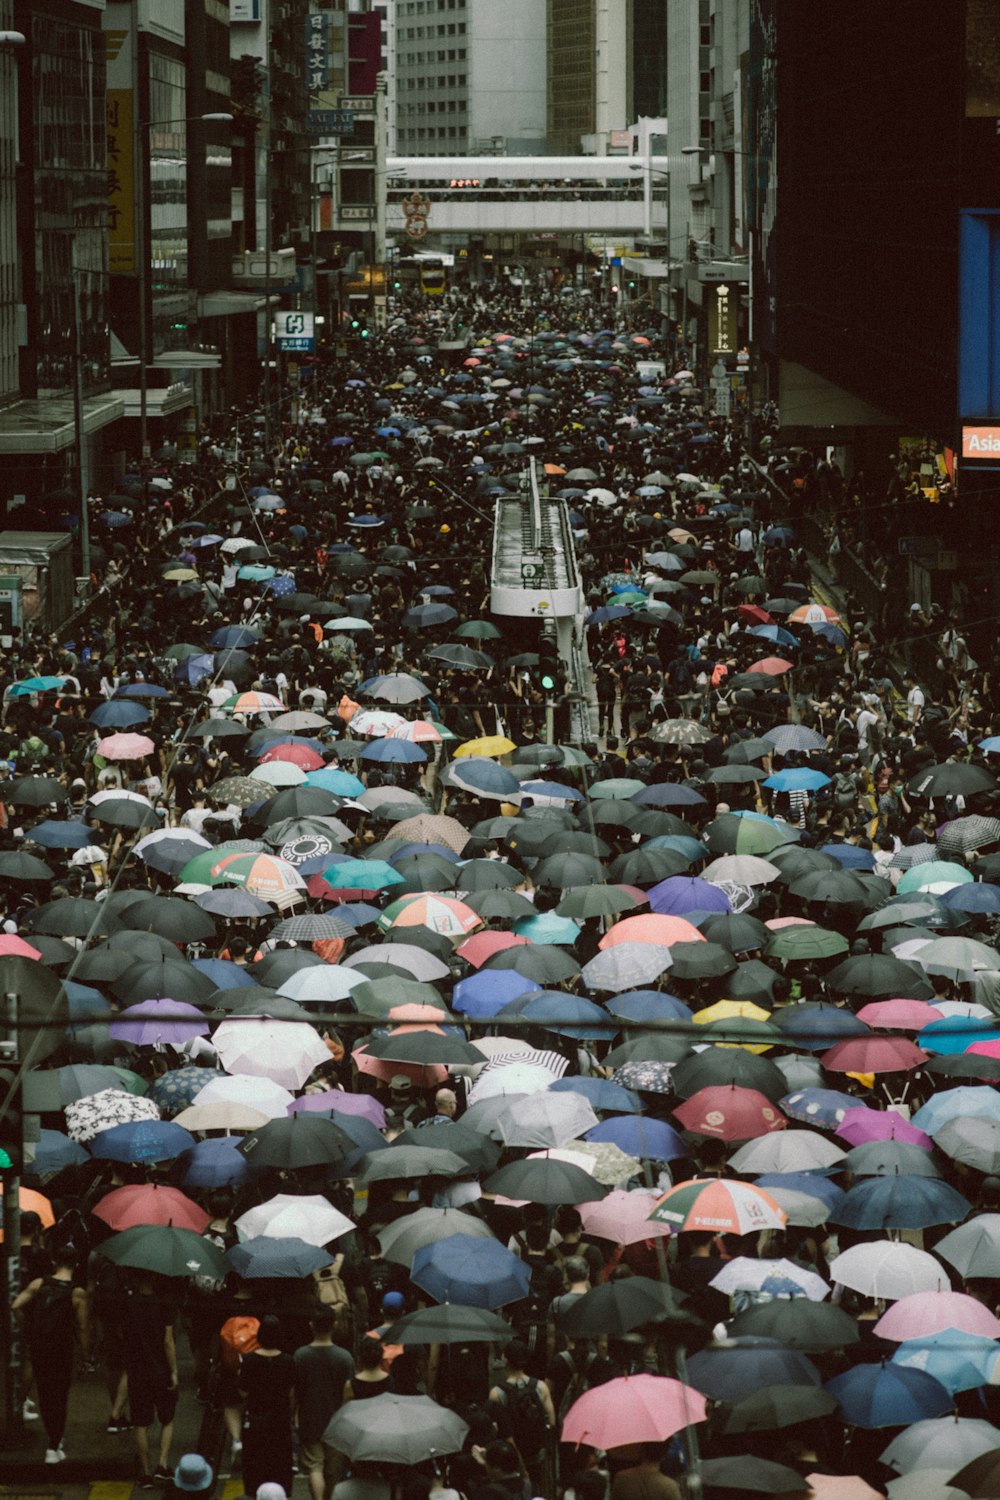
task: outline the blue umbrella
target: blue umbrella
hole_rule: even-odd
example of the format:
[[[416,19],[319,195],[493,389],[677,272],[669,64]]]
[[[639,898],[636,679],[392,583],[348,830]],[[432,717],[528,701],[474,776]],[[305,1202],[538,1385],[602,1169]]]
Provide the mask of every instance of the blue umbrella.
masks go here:
[[[819,1173],[767,1173],[756,1176],[753,1184],[768,1190],[775,1188],[784,1189],[808,1195],[820,1200],[832,1214],[842,1203],[846,1196],[844,1191]]]
[[[161,698],[170,696],[169,691],[158,684],[145,681],[130,683],[116,689],[114,695],[114,699],[129,698]]]
[[[606,623],[618,619],[633,617],[633,611],[626,605],[603,605],[591,611],[585,618],[584,624],[588,626]]]
[[[800,643],[797,637],[784,628],[774,624],[765,624],[751,627],[748,633],[756,637],[791,648],[798,648]]]
[[[952,1410],[953,1400],[947,1389],[935,1378],[923,1370],[885,1362],[875,1364],[860,1364],[826,1382],[824,1389],[840,1403],[842,1417],[850,1425],[867,1429],[910,1425],[914,1422],[942,1416]]]
[[[183,1156],[181,1185],[186,1188],[210,1188],[239,1185],[248,1181],[257,1171],[238,1150],[239,1137],[209,1138],[198,1142]]]
[[[604,1039],[614,1035],[615,1027],[607,1018],[602,1008],[590,1000],[562,992],[543,992],[536,998],[529,998],[520,1013],[523,1020],[537,1024],[554,1033],[578,1039]]]
[[[988,753],[1000,754],[1000,736],[991,736],[985,738],[977,743],[978,747]]]
[[[488,1019],[498,1014],[505,1006],[518,998],[537,992],[538,987],[536,983],[513,970],[483,969],[457,983],[452,991],[452,1007],[457,1012],[465,1014],[474,1019]]]
[[[851,1012],[823,1002],[807,1002],[784,1007],[773,1021],[786,1036],[793,1038],[796,1047],[815,1052],[825,1051],[835,1042],[845,1037],[867,1034],[870,1029]]]
[[[484,796],[499,800],[505,800],[520,791],[520,784],[516,776],[493,760],[470,756],[452,762],[441,775],[440,779],[444,785],[456,786],[474,795]]]
[[[281,597],[296,591],[296,580],[289,574],[279,574],[267,580],[266,591],[277,597]],[[289,531],[295,531],[296,527],[291,527]]]
[[[85,1148],[61,1132],[49,1129],[41,1129],[34,1147],[34,1160],[27,1172],[40,1178],[50,1177],[70,1166],[80,1165],[91,1159]]]
[[[66,821],[47,819],[26,830],[25,839],[46,848],[63,849],[74,849],[83,848],[93,844],[95,835],[94,830],[84,823],[70,820]]]
[[[150,717],[149,710],[140,705],[122,700],[111,700],[101,704],[88,717],[89,722],[102,729],[113,728],[128,728],[147,722]]]
[[[203,654],[192,655],[175,664],[174,674],[176,679],[191,686],[195,686],[204,679],[212,676],[215,670],[214,657],[210,654]]]
[[[319,787],[336,795],[351,798],[359,796],[365,791],[364,783],[352,773],[333,767],[324,767],[307,773],[305,784]]]
[[[195,1145],[194,1137],[181,1127],[168,1121],[143,1119],[114,1126],[98,1133],[91,1142],[91,1153],[96,1158],[128,1163],[152,1163],[172,1160]]]
[[[520,785],[521,795],[539,799],[545,797],[564,801],[581,802],[585,800],[582,794],[576,789],[556,782],[543,780],[524,781]]]
[[[531,1281],[531,1272],[524,1262],[496,1240],[456,1234],[422,1247],[414,1255],[410,1275],[411,1281],[439,1302],[493,1309],[518,1301],[527,1296]]]
[[[798,767],[776,772],[764,780],[763,785],[770,789],[785,792],[796,790],[813,791],[829,784],[831,778],[820,771],[805,767]]]
[[[157,1078],[150,1087],[148,1096],[154,1100],[164,1117],[172,1117],[191,1105],[201,1089],[214,1079],[224,1076],[221,1070],[190,1065],[171,1070]]]
[[[939,1382],[952,1394],[977,1388],[993,1380],[1000,1351],[993,1339],[954,1329],[947,1329],[942,1332],[903,1341],[892,1356],[893,1365],[925,1372]]]
[[[545,912],[537,915],[521,919],[515,922],[513,930],[516,935],[526,937],[530,942],[571,945],[576,941],[580,931],[578,923],[569,918],[561,918],[554,912]]]
[[[69,1015],[71,1020],[85,1019],[91,1021],[102,1016],[111,1016],[111,1006],[103,994],[97,989],[69,980],[63,982],[63,988],[67,998]]]
[[[828,854],[837,860],[843,868],[867,871],[875,869],[876,861],[872,851],[861,847],[848,844],[836,844],[832,843],[821,846],[821,852]]]
[[[424,854],[431,854],[452,864],[460,863],[459,854],[443,845],[430,843],[411,842],[402,845],[391,854],[389,862],[396,866],[400,860]]]
[[[639,1115],[616,1115],[602,1121],[586,1133],[585,1139],[594,1142],[611,1142],[628,1154],[641,1159],[670,1160],[685,1157],[689,1154],[689,1149],[675,1129],[665,1122]]]
[[[657,836],[644,841],[644,848],[672,848],[693,863],[704,860],[708,857],[709,852],[701,842],[692,836],[686,835],[667,834]]]
[[[794,532],[791,527],[783,526],[772,526],[763,534],[763,541],[767,544],[777,543],[787,547],[794,539]]]
[[[815,635],[819,636],[838,649],[843,649],[848,644],[848,639],[843,629],[831,622],[814,623],[807,622]]]
[[[114,511],[109,511],[101,514],[101,519],[104,525],[112,529],[117,529],[132,525],[132,517],[124,512]]]
[[[262,1236],[233,1246],[226,1254],[234,1270],[243,1278],[270,1278],[301,1279],[329,1264],[330,1256],[328,1251],[314,1246],[295,1237],[270,1237]]]
[[[588,1076],[572,1076],[559,1079],[549,1086],[549,1092],[571,1092],[583,1095],[595,1110],[625,1114],[640,1113],[642,1106],[639,1097],[633,1092],[610,1080]]]
[[[617,995],[607,1002],[605,1008],[613,1014],[627,1020],[642,1021],[665,1019],[692,1020],[692,1011],[685,1003],[673,995],[655,990],[633,990]]]
[[[218,650],[233,648],[247,648],[257,645],[260,640],[260,633],[251,627],[240,625],[233,625],[220,628],[212,633],[208,643],[213,649]]]
[[[921,1229],[936,1225],[960,1222],[970,1211],[970,1203],[944,1180],[906,1175],[867,1178],[851,1188],[840,1205],[831,1215],[832,1222],[858,1230]]]
[[[361,754],[361,759],[372,762],[387,763],[409,763],[426,762],[427,753],[418,745],[407,740],[382,738],[367,744]]]
[[[943,893],[939,898],[941,905],[948,909],[969,914],[1000,912],[1000,887],[994,884],[979,881],[956,886]]]
[[[996,1041],[998,1032],[990,1023],[978,1017],[962,1016],[947,1016],[929,1024],[919,1032],[916,1043],[926,1051],[939,1055],[952,1055],[964,1053],[976,1042]]]
[[[1000,1120],[1000,1093],[990,1086],[959,1086],[933,1095],[912,1117],[912,1123],[931,1136],[949,1120],[965,1116],[986,1116]]]
[[[841,1123],[847,1110],[856,1108],[860,1102],[857,1098],[840,1091],[822,1088],[808,1088],[789,1093],[779,1101],[782,1109],[790,1118],[803,1123],[818,1125],[823,1128],[834,1129]]]
[[[659,914],[685,916],[692,912],[730,912],[732,908],[729,898],[721,888],[697,877],[687,876],[670,876],[651,888],[648,893],[650,910]]]

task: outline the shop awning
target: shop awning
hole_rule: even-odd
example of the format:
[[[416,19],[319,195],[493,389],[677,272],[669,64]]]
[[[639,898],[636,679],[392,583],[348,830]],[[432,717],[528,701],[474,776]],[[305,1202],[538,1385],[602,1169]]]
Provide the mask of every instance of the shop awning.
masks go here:
[[[0,410],[0,454],[54,454],[74,445],[75,437],[73,402],[69,397],[43,400],[22,400]],[[106,427],[121,417],[124,411],[121,393],[114,391],[84,398],[82,414],[83,435],[89,435]]]

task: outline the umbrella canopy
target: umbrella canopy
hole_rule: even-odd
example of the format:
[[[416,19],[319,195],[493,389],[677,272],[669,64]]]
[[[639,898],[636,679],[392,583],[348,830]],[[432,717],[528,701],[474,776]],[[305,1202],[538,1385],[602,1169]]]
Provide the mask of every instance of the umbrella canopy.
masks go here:
[[[571,1406],[564,1418],[561,1435],[562,1442],[604,1449],[611,1449],[641,1442],[663,1442],[676,1432],[707,1419],[705,1398],[696,1389],[671,1378],[648,1375],[638,1375],[612,1380],[588,1391]]]
[[[383,1391],[375,1400],[349,1402],[334,1415],[323,1434],[323,1442],[355,1462],[374,1462],[409,1466],[460,1450],[468,1432],[468,1424],[451,1411],[425,1396],[402,1396]]]
[[[708,1229],[740,1235],[767,1228],[781,1228],[788,1217],[767,1192],[747,1183],[719,1178],[688,1181],[672,1187],[660,1200],[649,1216],[652,1221],[668,1224],[675,1232]]]
[[[440,1302],[493,1309],[518,1301],[528,1294],[531,1279],[529,1269],[520,1258],[494,1240],[455,1234],[448,1238],[426,1245],[414,1255],[410,1275],[412,1282]]]

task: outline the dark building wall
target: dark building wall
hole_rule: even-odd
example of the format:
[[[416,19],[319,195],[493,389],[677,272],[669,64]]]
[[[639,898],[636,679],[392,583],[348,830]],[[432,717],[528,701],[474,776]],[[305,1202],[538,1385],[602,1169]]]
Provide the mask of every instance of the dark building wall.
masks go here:
[[[595,131],[596,34],[594,0],[548,0],[547,25],[548,40],[547,59],[547,136],[549,153],[559,155],[577,155],[581,148],[580,136]]]
[[[777,0],[777,132],[778,198],[774,271],[778,351],[899,417],[904,425],[950,439],[954,420],[958,210],[962,199],[963,151],[968,149],[964,102],[965,6],[958,0],[940,7],[921,0],[847,0],[828,11],[791,0]],[[995,197],[998,162],[982,184]]]

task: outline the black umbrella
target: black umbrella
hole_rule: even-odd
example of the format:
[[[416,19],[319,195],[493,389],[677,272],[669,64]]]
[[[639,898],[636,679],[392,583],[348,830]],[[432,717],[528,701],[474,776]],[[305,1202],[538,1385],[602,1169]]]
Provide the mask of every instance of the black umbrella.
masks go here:
[[[821,1373],[805,1354],[785,1347],[773,1338],[755,1336],[729,1339],[709,1346],[692,1355],[688,1362],[688,1380],[700,1391],[714,1401],[736,1401],[749,1392],[776,1385],[819,1388],[822,1382]]]
[[[703,1459],[700,1465],[701,1482],[708,1491],[731,1489],[757,1494],[783,1495],[801,1491],[803,1481],[799,1473],[785,1465],[749,1454]]]
[[[441,1121],[410,1128],[400,1134],[393,1143],[393,1147],[404,1145],[417,1145],[449,1150],[463,1158],[474,1172],[493,1171],[499,1158],[501,1148],[489,1137],[460,1123]]]
[[[52,879],[53,871],[44,861],[32,855],[19,851],[0,851],[0,880],[8,880],[20,882],[27,882]]]
[[[177,943],[197,942],[212,938],[215,933],[215,924],[209,914],[182,897],[159,895],[133,903],[123,917],[124,927],[137,931],[151,932]]]
[[[283,791],[265,801],[254,815],[254,821],[266,826],[285,818],[295,818],[313,815],[321,816],[335,814],[340,807],[343,800],[318,787],[298,786]]]
[[[670,951],[672,959],[671,974],[683,979],[716,977],[731,973],[737,966],[735,958],[721,944],[705,941],[680,942],[672,945]]]
[[[579,972],[579,964],[563,950],[553,945],[532,944],[508,947],[493,955],[483,967],[490,969],[513,969],[524,977],[533,980],[541,987],[562,983],[577,976]]]
[[[930,798],[954,795],[970,796],[980,792],[997,790],[997,783],[994,777],[977,765],[956,761],[928,767],[913,777],[908,786],[909,792],[917,796]]]
[[[254,1164],[291,1170],[304,1167],[326,1165],[341,1160],[355,1150],[354,1142],[349,1135],[331,1120],[306,1113],[300,1113],[284,1119],[275,1119],[244,1137],[237,1149]]]
[[[556,1319],[559,1330],[575,1338],[616,1337],[646,1324],[697,1324],[701,1321],[681,1307],[686,1297],[667,1284],[644,1276],[634,1276],[618,1282],[608,1282],[593,1288],[567,1307]]]
[[[839,964],[826,976],[828,988],[832,993],[873,997],[898,996],[924,1000],[933,997],[933,987],[922,973],[913,966],[891,955],[881,954],[853,955]]]
[[[810,1353],[817,1353],[848,1348],[859,1341],[860,1336],[856,1321],[839,1307],[829,1303],[814,1302],[804,1297],[797,1297],[789,1300],[778,1299],[773,1302],[752,1306],[737,1315],[729,1325],[732,1336],[760,1335],[777,1339],[788,1348]]]
[[[583,1169],[570,1162],[547,1156],[530,1158],[512,1162],[489,1177],[483,1184],[484,1192],[544,1205],[576,1204],[603,1199],[609,1190]]]
[[[122,924],[113,911],[104,910],[104,904],[85,898],[64,897],[47,903],[30,913],[23,926],[33,933],[43,933],[61,937],[74,937],[105,936],[120,931]]]
[[[837,1408],[838,1403],[835,1397],[819,1387],[781,1384],[754,1390],[734,1403],[726,1416],[723,1431],[728,1434],[757,1431],[770,1431],[830,1416]],[[847,1317],[839,1309],[829,1306],[828,1311],[838,1313],[842,1319]],[[795,1298],[794,1303],[805,1302],[806,1298]],[[827,1304],[810,1304],[815,1307]]]
[[[123,829],[138,830],[144,828],[152,829],[161,827],[161,818],[152,806],[131,797],[115,796],[107,799],[96,805],[91,805],[92,815],[100,822],[109,826]]]
[[[42,807],[54,803],[64,803],[68,795],[65,787],[54,777],[29,775],[16,778],[9,786],[7,793],[7,800],[16,806]]]
[[[689,1055],[691,1044],[687,1039],[658,1033],[635,1032],[630,1030],[628,1038],[613,1049],[604,1057],[603,1062],[606,1067],[619,1068],[629,1063],[659,1062],[676,1064]]]
[[[787,1081],[779,1068],[766,1057],[749,1052],[743,1047],[712,1047],[687,1057],[675,1067],[671,1079],[676,1093],[680,1099],[687,1099],[706,1086],[733,1085],[755,1089],[773,1102],[779,1101],[788,1091]],[[726,1021],[725,1026],[734,1024]]]
[[[514,1338],[514,1331],[506,1321],[495,1313],[484,1308],[445,1303],[439,1306],[423,1308],[400,1319],[386,1330],[383,1336],[385,1342],[405,1345],[451,1344],[473,1342],[505,1343]]]
[[[198,1005],[203,1004],[215,989],[214,982],[185,960],[163,957],[158,959],[133,962],[121,973],[112,980],[112,988],[117,997],[128,1005],[152,998],[169,998]]]
[[[365,1048],[370,1055],[386,1061],[428,1065],[459,1065],[472,1066],[483,1063],[483,1053],[458,1036],[420,1030],[412,1032],[396,1033],[371,1039]]]

